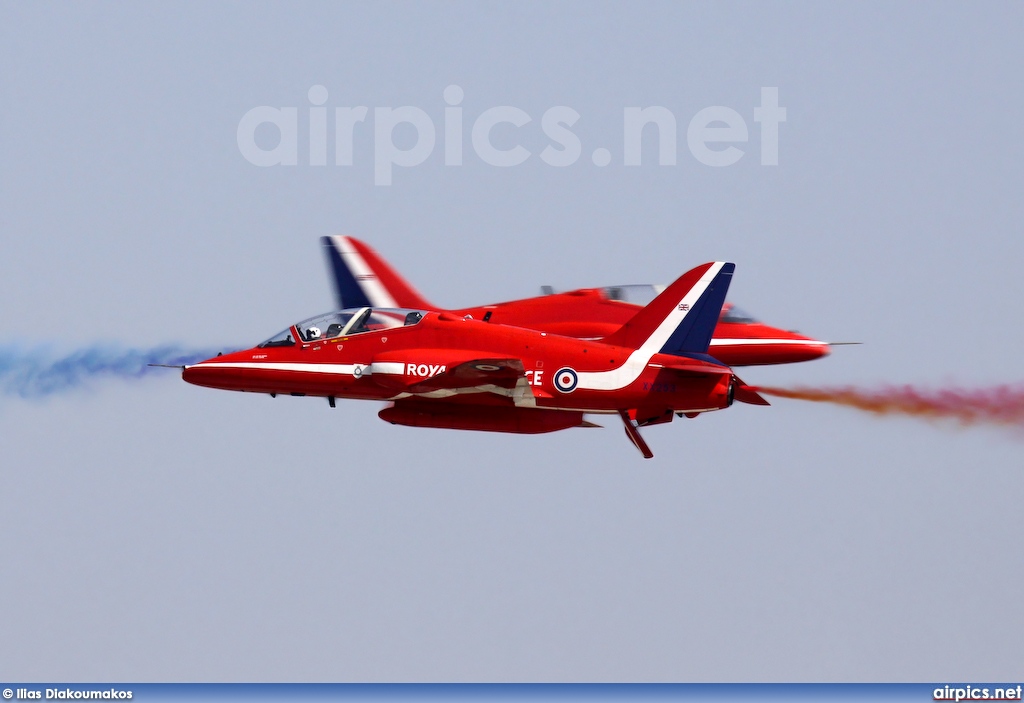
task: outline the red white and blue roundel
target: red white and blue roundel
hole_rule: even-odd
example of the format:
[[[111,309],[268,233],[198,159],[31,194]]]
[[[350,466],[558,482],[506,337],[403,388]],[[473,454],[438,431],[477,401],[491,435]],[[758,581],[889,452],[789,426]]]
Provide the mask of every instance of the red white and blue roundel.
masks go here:
[[[570,393],[576,388],[578,381],[578,377],[576,371],[569,367],[563,367],[556,372],[554,376],[554,384],[557,390],[563,393]]]

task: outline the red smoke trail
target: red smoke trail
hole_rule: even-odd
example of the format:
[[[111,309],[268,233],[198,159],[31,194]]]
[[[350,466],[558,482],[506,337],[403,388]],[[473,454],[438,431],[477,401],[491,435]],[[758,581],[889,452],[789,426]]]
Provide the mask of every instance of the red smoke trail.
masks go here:
[[[758,391],[764,394],[788,398],[841,405],[880,415],[903,415],[932,420],[953,420],[964,426],[987,424],[1024,428],[1024,385],[1003,385],[978,389],[949,388],[943,389],[923,389],[906,385],[902,386],[886,386],[874,391],[852,387],[817,388],[805,387],[782,388],[776,387],[759,387]]]

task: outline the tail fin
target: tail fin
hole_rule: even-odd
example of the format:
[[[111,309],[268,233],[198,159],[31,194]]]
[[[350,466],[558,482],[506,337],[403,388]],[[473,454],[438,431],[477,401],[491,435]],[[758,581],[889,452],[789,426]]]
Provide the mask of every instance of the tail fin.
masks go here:
[[[436,310],[437,308],[429,303],[382,258],[368,245],[352,237],[337,235],[321,237],[321,242],[330,271],[338,308],[365,307],[397,307]]]
[[[610,344],[643,350],[652,354],[657,352],[677,354],[706,354],[726,296],[735,267],[734,263],[712,262],[696,267],[679,278],[619,329],[603,341]]]

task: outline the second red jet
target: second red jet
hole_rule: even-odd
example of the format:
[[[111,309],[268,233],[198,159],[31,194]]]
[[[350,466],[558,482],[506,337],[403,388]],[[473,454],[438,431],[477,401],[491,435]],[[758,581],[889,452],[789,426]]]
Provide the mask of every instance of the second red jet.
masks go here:
[[[499,303],[447,311],[459,316],[466,316],[579,338],[601,338],[611,335],[665,288],[649,284],[582,289]],[[445,311],[427,301],[369,245],[353,237],[338,235],[321,238],[331,275],[339,308],[368,306],[379,307],[399,307]],[[829,343],[760,323],[727,302],[723,306],[712,337],[709,354],[731,366],[767,365],[799,362],[819,358],[830,353]]]

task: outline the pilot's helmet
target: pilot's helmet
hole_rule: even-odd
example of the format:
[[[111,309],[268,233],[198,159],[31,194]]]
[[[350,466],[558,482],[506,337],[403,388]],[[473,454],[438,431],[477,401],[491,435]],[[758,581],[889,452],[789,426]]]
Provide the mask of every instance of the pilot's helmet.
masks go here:
[[[321,334],[321,330],[315,326],[311,326],[308,330],[307,334],[309,339],[316,339],[320,338]]]

